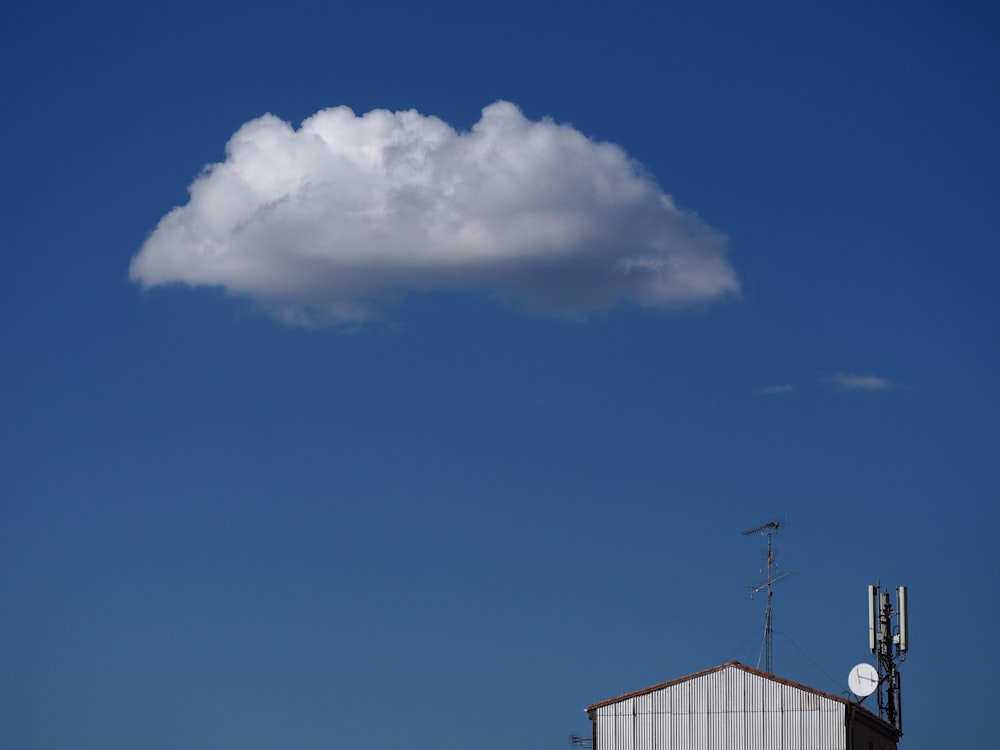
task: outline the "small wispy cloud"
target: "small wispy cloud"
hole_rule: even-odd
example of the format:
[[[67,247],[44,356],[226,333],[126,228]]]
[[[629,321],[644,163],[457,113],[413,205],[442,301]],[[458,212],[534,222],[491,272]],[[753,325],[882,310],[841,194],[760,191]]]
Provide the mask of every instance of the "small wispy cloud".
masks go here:
[[[795,389],[792,384],[785,384],[773,385],[760,388],[756,391],[760,395],[773,395],[791,392]]]
[[[883,390],[891,388],[892,384],[888,379],[873,375],[849,374],[838,373],[829,379],[838,390],[861,390],[872,391]]]
[[[268,114],[243,125],[226,144],[226,161],[208,166],[189,187],[190,201],[166,214],[131,261],[129,278],[147,288],[163,285],[215,286],[254,300],[288,321],[351,322],[378,317],[383,306],[410,292],[443,289],[481,289],[540,313],[578,316],[625,301],[660,310],[719,300],[739,294],[738,277],[726,258],[726,237],[675,203],[618,145],[591,140],[572,127],[548,120],[530,121],[510,102],[498,102],[485,108],[470,132],[458,132],[440,119],[409,111],[375,110],[359,117],[346,106],[324,110],[306,119],[298,130]]]

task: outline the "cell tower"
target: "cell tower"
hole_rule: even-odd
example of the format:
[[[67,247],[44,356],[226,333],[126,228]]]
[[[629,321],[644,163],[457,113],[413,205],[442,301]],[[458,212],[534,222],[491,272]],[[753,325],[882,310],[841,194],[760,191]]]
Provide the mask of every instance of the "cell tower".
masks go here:
[[[909,650],[907,590],[905,586],[896,586],[896,606],[894,610],[890,598],[890,592],[877,583],[868,587],[869,623],[869,648],[875,656],[878,682],[876,687],[879,716],[894,726],[902,735],[899,664],[904,661]]]
[[[789,576],[790,572],[774,575],[775,567],[775,552],[772,545],[772,538],[781,526],[780,522],[776,520],[743,532],[746,537],[760,533],[767,536],[766,562],[767,568],[767,577],[766,581],[756,586],[750,587],[750,598],[766,589],[767,597],[764,632],[763,650],[765,655],[765,671],[773,675],[773,619],[772,608],[773,586],[778,582]],[[760,658],[756,667],[760,666]]]

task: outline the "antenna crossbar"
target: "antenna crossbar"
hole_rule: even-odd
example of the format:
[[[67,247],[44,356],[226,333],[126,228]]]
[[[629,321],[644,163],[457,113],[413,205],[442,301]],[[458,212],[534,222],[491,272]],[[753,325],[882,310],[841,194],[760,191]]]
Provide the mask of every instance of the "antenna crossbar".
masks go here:
[[[768,585],[772,586],[778,582],[792,575],[792,572],[786,571],[776,576],[769,581],[754,587],[749,587],[750,597],[753,598],[756,594],[768,589]]]

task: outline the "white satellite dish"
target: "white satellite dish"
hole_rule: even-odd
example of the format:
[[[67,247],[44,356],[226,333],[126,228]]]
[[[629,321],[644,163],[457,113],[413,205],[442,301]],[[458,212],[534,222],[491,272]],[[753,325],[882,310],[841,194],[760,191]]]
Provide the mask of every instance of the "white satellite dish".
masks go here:
[[[879,683],[879,675],[875,668],[869,664],[865,663],[861,663],[852,668],[848,677],[848,683],[851,690],[855,695],[862,697],[866,697],[875,691]]]

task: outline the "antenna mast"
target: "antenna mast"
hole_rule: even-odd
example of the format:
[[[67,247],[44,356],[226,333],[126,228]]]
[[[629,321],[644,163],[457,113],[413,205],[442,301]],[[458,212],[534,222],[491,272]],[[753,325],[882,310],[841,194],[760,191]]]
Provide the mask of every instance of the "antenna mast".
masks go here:
[[[777,532],[781,524],[776,520],[743,532],[746,537],[760,533],[767,536],[767,550],[766,554],[767,570],[767,578],[765,582],[750,588],[751,599],[756,594],[766,590],[767,594],[764,634],[765,672],[773,675],[773,622],[772,607],[773,585],[789,576],[790,572],[774,575],[775,566],[775,554],[772,544],[772,537]],[[760,664],[758,659],[758,669]]]
[[[892,725],[902,734],[902,729],[899,663],[905,660],[908,650],[908,622],[907,587],[896,586],[896,608],[893,609],[888,588],[882,590],[879,582],[868,586],[869,618],[869,646],[876,659],[878,676],[877,695],[879,716]],[[892,627],[895,614],[896,628]]]

